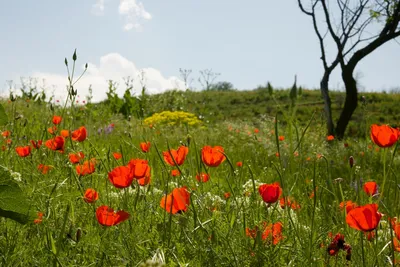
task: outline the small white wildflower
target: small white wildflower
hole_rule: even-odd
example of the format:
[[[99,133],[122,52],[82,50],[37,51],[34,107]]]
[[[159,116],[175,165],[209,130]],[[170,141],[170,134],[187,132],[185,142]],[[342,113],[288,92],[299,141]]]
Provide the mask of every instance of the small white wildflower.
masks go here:
[[[22,181],[21,177],[21,174],[17,172],[12,172],[14,171],[10,170],[10,176],[15,180],[18,182],[21,182]]]

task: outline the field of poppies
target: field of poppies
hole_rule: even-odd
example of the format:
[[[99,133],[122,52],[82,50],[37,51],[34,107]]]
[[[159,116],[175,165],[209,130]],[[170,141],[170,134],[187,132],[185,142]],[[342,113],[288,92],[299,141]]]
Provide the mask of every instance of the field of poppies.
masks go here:
[[[398,170],[400,162],[397,153],[399,130],[371,122],[366,130],[368,138],[339,140],[324,135],[325,125],[313,116],[306,126],[297,126],[293,110],[284,111],[284,124],[280,117],[260,119],[257,128],[244,122],[229,122],[191,125],[177,121],[164,124],[131,118],[130,120],[114,114],[106,105],[95,105],[77,102],[74,94],[69,94],[71,105],[31,101],[21,98],[6,99],[3,104],[7,117],[0,129],[0,265],[7,266],[297,266],[308,264],[314,266],[390,266],[400,261],[400,222],[396,218],[400,214]]]

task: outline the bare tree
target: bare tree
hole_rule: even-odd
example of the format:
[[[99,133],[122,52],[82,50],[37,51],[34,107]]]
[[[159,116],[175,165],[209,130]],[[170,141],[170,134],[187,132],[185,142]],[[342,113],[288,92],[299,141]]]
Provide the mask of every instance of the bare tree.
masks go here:
[[[220,74],[220,73],[213,72],[212,69],[205,69],[200,71],[200,77],[198,80],[201,85],[202,85],[204,90],[209,90],[211,89],[213,84],[216,79]]]
[[[193,81],[193,79],[188,77],[192,74],[192,70],[190,69],[185,69],[179,68],[180,75],[184,82],[185,88],[186,89],[190,89],[191,85],[191,84]]]
[[[343,138],[346,128],[357,105],[358,101],[358,95],[357,84],[353,74],[356,67],[359,62],[378,48],[385,43],[400,36],[400,30],[399,26],[400,18],[400,0],[337,0],[333,1],[323,0],[310,0],[309,5],[305,6],[301,0],[297,0],[300,10],[311,18],[314,30],[317,36],[319,43],[324,71],[320,84],[321,93],[325,103],[324,108],[327,121],[327,126],[328,134],[335,134],[339,139]],[[341,74],[344,84],[346,92],[345,102],[339,119],[336,124],[336,129],[332,120],[331,105],[331,100],[329,94],[329,79],[332,72],[339,64],[341,68]],[[336,48],[334,55],[329,61],[326,48],[328,42],[333,42]]]

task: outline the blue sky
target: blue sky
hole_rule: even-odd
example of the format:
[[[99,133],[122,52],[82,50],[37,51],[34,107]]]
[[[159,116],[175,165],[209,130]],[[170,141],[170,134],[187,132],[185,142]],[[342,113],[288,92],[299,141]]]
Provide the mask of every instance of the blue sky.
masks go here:
[[[112,79],[123,83],[122,78],[127,76],[136,77],[140,70],[144,70],[147,86],[152,93],[161,92],[169,88],[182,85],[179,75],[179,68],[192,69],[193,87],[199,88],[199,70],[210,69],[221,74],[216,81],[228,81],[241,90],[254,88],[269,81],[276,87],[289,87],[293,82],[293,76],[297,74],[299,84],[308,88],[317,88],[322,72],[319,47],[309,18],[300,12],[296,1],[234,0],[88,0],[76,0],[62,1],[46,0],[36,1],[14,0],[3,3],[0,12],[0,33],[2,37],[0,44],[0,90],[7,92],[7,80],[13,80],[18,87],[20,77],[35,77],[46,80],[46,87],[60,97],[64,95],[66,80],[64,57],[70,58],[76,47],[78,52],[78,69],[89,62],[89,71],[78,85],[79,94],[86,95],[89,84],[93,85],[95,100],[103,98],[107,89],[107,80]],[[400,44],[393,41],[386,44],[360,63],[356,71],[363,90],[370,91],[389,90],[400,86]],[[339,73],[334,73],[330,84],[332,89],[343,89]],[[125,89],[121,83],[120,92]]]

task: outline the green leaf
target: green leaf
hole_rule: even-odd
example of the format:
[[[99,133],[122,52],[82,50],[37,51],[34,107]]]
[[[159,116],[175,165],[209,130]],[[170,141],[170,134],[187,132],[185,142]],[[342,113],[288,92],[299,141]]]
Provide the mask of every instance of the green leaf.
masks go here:
[[[19,187],[18,184],[13,181],[8,172],[0,169],[0,217],[3,217],[11,219],[23,224],[34,221],[35,215],[31,209],[31,205],[23,192]]]
[[[0,126],[6,125],[8,122],[8,118],[6,112],[5,114],[5,110],[4,108],[0,103]]]

